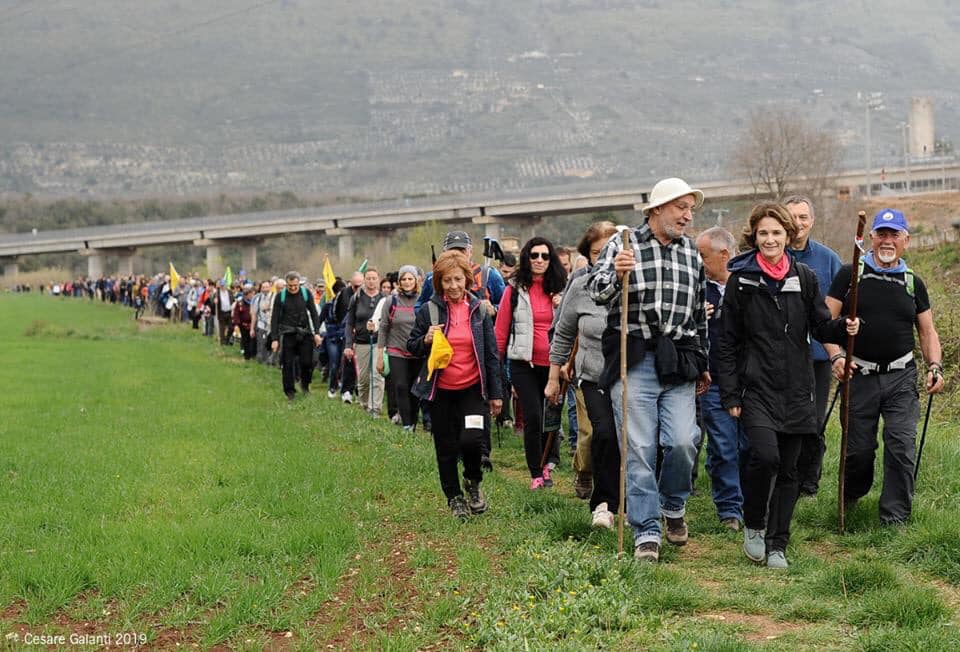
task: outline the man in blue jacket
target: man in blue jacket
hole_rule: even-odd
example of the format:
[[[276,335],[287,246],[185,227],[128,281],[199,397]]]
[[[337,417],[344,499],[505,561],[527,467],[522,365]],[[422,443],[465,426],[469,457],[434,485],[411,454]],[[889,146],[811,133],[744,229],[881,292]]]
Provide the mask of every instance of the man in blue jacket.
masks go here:
[[[818,436],[803,441],[797,468],[800,494],[812,496],[817,494],[822,468],[822,460],[826,448],[824,435],[819,426],[825,418],[832,377],[831,364],[822,343],[812,339],[811,347],[814,363],[816,415],[819,421],[817,427]],[[788,250],[797,262],[805,264],[813,270],[817,277],[821,293],[825,293],[841,266],[841,259],[832,249],[814,240],[810,236],[815,220],[815,209],[809,198],[801,195],[794,195],[786,199],[784,203],[797,222],[799,231]]]

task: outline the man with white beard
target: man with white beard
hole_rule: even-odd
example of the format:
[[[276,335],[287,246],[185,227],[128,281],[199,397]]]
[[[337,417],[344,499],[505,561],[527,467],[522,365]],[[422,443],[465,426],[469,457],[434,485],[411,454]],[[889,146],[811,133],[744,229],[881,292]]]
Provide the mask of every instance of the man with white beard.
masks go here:
[[[917,381],[918,370],[914,357],[914,326],[917,332],[926,369],[924,387],[928,396],[941,392],[944,386],[941,345],[934,323],[927,288],[901,258],[910,240],[907,221],[902,212],[892,209],[883,209],[874,217],[870,234],[872,242],[871,250],[861,259],[857,312],[862,325],[851,352],[830,344],[825,344],[836,378],[842,379],[846,355],[852,355],[853,373],[850,382],[850,406],[844,501],[851,506],[868,493],[873,482],[878,420],[883,417],[883,484],[879,504],[879,517],[882,524],[897,525],[907,522],[912,509],[916,444],[916,425],[920,415]],[[833,317],[848,313],[848,296],[852,267],[844,265],[830,287],[826,301]]]

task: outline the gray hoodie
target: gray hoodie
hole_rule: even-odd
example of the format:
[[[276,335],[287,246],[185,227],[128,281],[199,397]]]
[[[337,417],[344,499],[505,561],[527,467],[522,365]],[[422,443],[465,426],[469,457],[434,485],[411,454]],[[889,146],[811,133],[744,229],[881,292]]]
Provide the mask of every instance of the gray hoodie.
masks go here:
[[[579,333],[579,346],[575,361],[576,375],[581,380],[597,384],[602,369],[604,360],[601,347],[601,337],[606,327],[608,307],[596,304],[590,296],[586,286],[590,274],[582,274],[571,281],[565,291],[559,314],[554,325],[554,334],[550,350],[550,363],[564,365],[567,360]]]

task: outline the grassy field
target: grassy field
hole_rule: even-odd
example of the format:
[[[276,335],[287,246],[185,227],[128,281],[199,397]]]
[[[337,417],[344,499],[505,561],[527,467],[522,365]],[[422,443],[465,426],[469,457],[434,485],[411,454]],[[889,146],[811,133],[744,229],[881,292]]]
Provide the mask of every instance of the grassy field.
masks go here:
[[[847,536],[835,535],[836,431],[832,430],[822,494],[799,504],[787,573],[774,573],[749,563],[739,550],[740,539],[718,525],[703,472],[690,507],[691,542],[684,549],[665,548],[660,566],[615,561],[616,533],[591,531],[587,506],[574,498],[567,462],[554,490],[531,495],[526,486],[520,441],[511,432],[495,453],[497,469],[485,482],[491,511],[462,525],[450,518],[440,493],[431,443],[424,435],[410,436],[317,393],[290,405],[283,399],[276,371],[249,364],[180,326],[137,327],[127,310],[82,301],[7,295],[0,298],[0,559],[0,626],[6,647],[19,648],[42,636],[106,636],[126,645],[140,639],[153,647],[336,649],[620,649],[719,650],[772,649],[939,650],[960,648],[957,609],[960,603],[960,435],[957,424],[935,412],[931,422],[913,521],[900,529],[878,524],[876,489],[849,514]]]

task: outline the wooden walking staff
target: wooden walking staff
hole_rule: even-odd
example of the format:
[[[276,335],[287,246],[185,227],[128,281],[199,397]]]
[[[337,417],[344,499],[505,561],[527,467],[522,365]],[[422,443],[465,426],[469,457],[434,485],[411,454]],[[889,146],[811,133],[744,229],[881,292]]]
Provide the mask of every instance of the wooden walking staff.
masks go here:
[[[620,463],[619,482],[618,521],[618,549],[617,558],[622,560],[624,543],[625,502],[626,486],[626,466],[628,439],[627,434],[627,421],[628,413],[627,404],[628,396],[627,367],[628,349],[627,342],[630,272],[625,272],[621,281],[620,314],[620,361],[621,401]],[[623,249],[632,245],[629,226],[617,226]]]
[[[856,335],[848,335],[847,339],[843,381],[842,424],[838,478],[838,529],[840,534],[844,534],[845,528],[845,507],[844,503],[845,483],[845,472],[848,437],[850,401],[850,384],[849,377],[853,362],[853,350]],[[855,318],[857,313],[860,256],[863,249],[863,235],[867,213],[861,210],[858,214],[858,223],[852,261],[848,311],[847,318]]]

